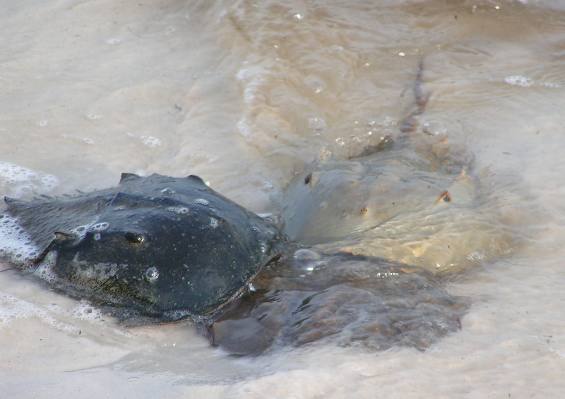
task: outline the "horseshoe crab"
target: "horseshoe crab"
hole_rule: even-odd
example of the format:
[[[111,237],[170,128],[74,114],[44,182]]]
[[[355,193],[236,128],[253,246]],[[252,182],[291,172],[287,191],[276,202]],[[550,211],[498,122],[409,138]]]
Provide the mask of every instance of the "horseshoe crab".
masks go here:
[[[112,305],[134,310],[142,314],[169,320],[189,316],[196,318],[210,318],[225,305],[244,293],[249,282],[263,267],[279,255],[284,239],[273,224],[248,211],[211,189],[198,177],[174,178],[156,174],[146,177],[123,173],[118,187],[65,198],[43,199],[27,202],[6,198],[8,217],[15,217],[37,248],[33,270],[61,290],[74,296],[90,298],[98,303]]]

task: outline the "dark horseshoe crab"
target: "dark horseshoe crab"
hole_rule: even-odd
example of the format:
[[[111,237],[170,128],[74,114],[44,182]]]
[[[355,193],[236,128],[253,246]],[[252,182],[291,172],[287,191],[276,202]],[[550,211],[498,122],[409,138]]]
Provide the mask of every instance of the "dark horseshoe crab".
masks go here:
[[[243,294],[250,280],[267,264],[280,255],[283,239],[274,225],[238,205],[209,188],[199,177],[173,178],[156,174],[146,177],[124,173],[117,187],[66,198],[42,199],[27,202],[6,198],[8,216],[15,217],[37,247],[37,255],[32,263],[36,265],[36,273],[42,274],[49,282],[61,290],[75,296],[89,298],[103,304],[114,305],[167,320],[190,316],[196,319],[211,319],[226,304]]]

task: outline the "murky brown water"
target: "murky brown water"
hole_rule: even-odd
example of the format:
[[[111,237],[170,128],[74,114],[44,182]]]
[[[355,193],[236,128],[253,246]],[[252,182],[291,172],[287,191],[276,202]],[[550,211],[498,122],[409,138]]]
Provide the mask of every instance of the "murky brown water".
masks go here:
[[[565,5],[560,1],[260,1],[21,1],[0,1],[0,194],[21,197],[114,186],[121,171],[201,176],[217,190],[257,212],[280,213],[284,207],[312,220],[306,227],[295,224],[297,237],[325,248],[385,257],[453,274],[447,291],[470,298],[471,308],[462,321],[462,329],[423,351],[396,347],[381,353],[326,344],[284,350],[257,358],[231,358],[198,335],[188,322],[126,329],[88,305],[54,293],[12,271],[0,272],[0,387],[5,397],[23,398],[80,397],[232,397],[487,398],[562,397],[565,391],[565,334],[563,268],[565,234],[564,177],[565,75]],[[419,61],[424,60],[423,87],[431,96],[404,151],[374,165],[348,159],[387,135],[399,140],[403,121],[414,109],[413,87]],[[312,172],[317,181],[344,196],[313,198],[328,204],[305,211],[308,198],[292,203],[283,193],[292,180]],[[451,192],[452,202],[436,201],[443,189]],[[6,234],[0,236],[3,247],[16,246]],[[352,182],[361,181],[354,189],[343,189]]]

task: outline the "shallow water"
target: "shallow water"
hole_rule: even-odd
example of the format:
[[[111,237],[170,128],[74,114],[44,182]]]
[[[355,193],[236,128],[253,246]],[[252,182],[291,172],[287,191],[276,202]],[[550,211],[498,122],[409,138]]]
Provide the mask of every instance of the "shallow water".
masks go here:
[[[440,212],[403,207],[399,217],[360,240],[347,233],[340,247],[441,269],[452,264],[464,266],[447,285],[448,292],[469,298],[472,307],[462,320],[462,329],[422,352],[408,348],[393,348],[383,352],[337,347],[330,343],[285,349],[259,358],[233,358],[214,348],[186,322],[126,329],[85,302],[73,301],[10,269],[0,273],[0,387],[5,397],[29,398],[68,397],[221,397],[384,397],[388,398],[455,397],[562,397],[565,389],[565,319],[561,316],[565,295],[561,288],[565,233],[563,133],[565,97],[565,8],[561,1],[382,1],[377,5],[361,1],[224,2],[192,1],[3,1],[0,19],[0,110],[0,194],[23,198],[114,186],[121,171],[201,176],[217,190],[257,212],[279,212],[284,190],[294,176],[329,158],[345,159],[388,134],[397,137],[402,121],[414,109],[412,91],[418,62],[424,58],[423,86],[432,95],[414,133],[436,140],[447,139],[450,158],[464,160],[473,157],[473,205],[462,204],[459,213]],[[453,206],[470,190],[454,187]],[[14,245],[13,236],[0,235],[4,247]],[[433,154],[425,140],[421,142],[423,154]],[[400,170],[386,164],[392,177]],[[441,191],[429,198],[432,206]]]

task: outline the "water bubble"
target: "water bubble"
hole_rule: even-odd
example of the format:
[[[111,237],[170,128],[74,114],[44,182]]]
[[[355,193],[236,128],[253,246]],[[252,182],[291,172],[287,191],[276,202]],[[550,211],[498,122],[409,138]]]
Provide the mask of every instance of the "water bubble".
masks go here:
[[[73,233],[77,235],[81,238],[83,238],[91,226],[92,225],[80,225],[70,229],[70,233]]]
[[[294,261],[293,263],[296,268],[309,272],[314,271],[321,263],[321,255],[316,252],[309,249],[299,249],[293,254]]]
[[[397,272],[378,272],[375,277],[381,279],[389,279],[391,278],[400,276],[401,275]]]
[[[435,136],[445,135],[449,132],[448,131],[447,127],[443,126],[441,122],[437,121],[426,121],[422,123],[422,128],[424,132],[430,135]]]
[[[471,261],[474,262],[479,262],[485,259],[485,255],[483,253],[476,251],[468,254],[466,258]]]
[[[504,78],[504,81],[508,84],[523,87],[529,87],[533,85],[533,81],[529,78],[524,76],[518,75],[511,75],[513,76],[508,76]]]
[[[101,235],[100,233],[96,233],[95,235],[94,233],[93,239],[97,241],[101,239]]]
[[[185,207],[181,207],[179,206],[177,207],[168,207],[167,210],[178,214],[187,214],[189,213],[189,209]]]
[[[193,201],[195,204],[204,205],[206,206],[209,205],[209,201],[205,199],[202,198],[198,198]]]
[[[295,260],[303,261],[314,260],[318,260],[322,257],[318,253],[312,250],[308,249],[300,249],[296,251],[295,252],[293,256]]]
[[[167,187],[161,190],[161,192],[162,194],[170,196],[175,194],[176,192],[173,190]]]
[[[153,266],[151,267],[149,267],[145,272],[145,277],[148,282],[152,283],[156,282],[159,276],[159,272],[157,268]]]
[[[109,223],[105,222],[101,222],[95,224],[90,227],[90,231],[95,231],[100,232],[108,229],[109,227]]]
[[[94,113],[90,113],[86,115],[87,119],[92,120],[97,120],[102,118],[102,115]]]
[[[141,136],[140,138],[143,144],[149,147],[154,148],[162,145],[162,143],[160,139],[152,136]]]
[[[559,83],[551,82],[545,82],[541,83],[542,86],[548,88],[561,88],[561,85]]]
[[[255,286],[251,283],[249,283],[248,286],[248,290],[251,292],[255,292],[256,290]]]
[[[122,39],[118,38],[110,38],[106,40],[106,43],[110,45],[116,45],[121,43],[122,41]]]
[[[335,141],[338,145],[343,146],[345,145],[345,140],[341,137],[339,137],[335,139]]]

